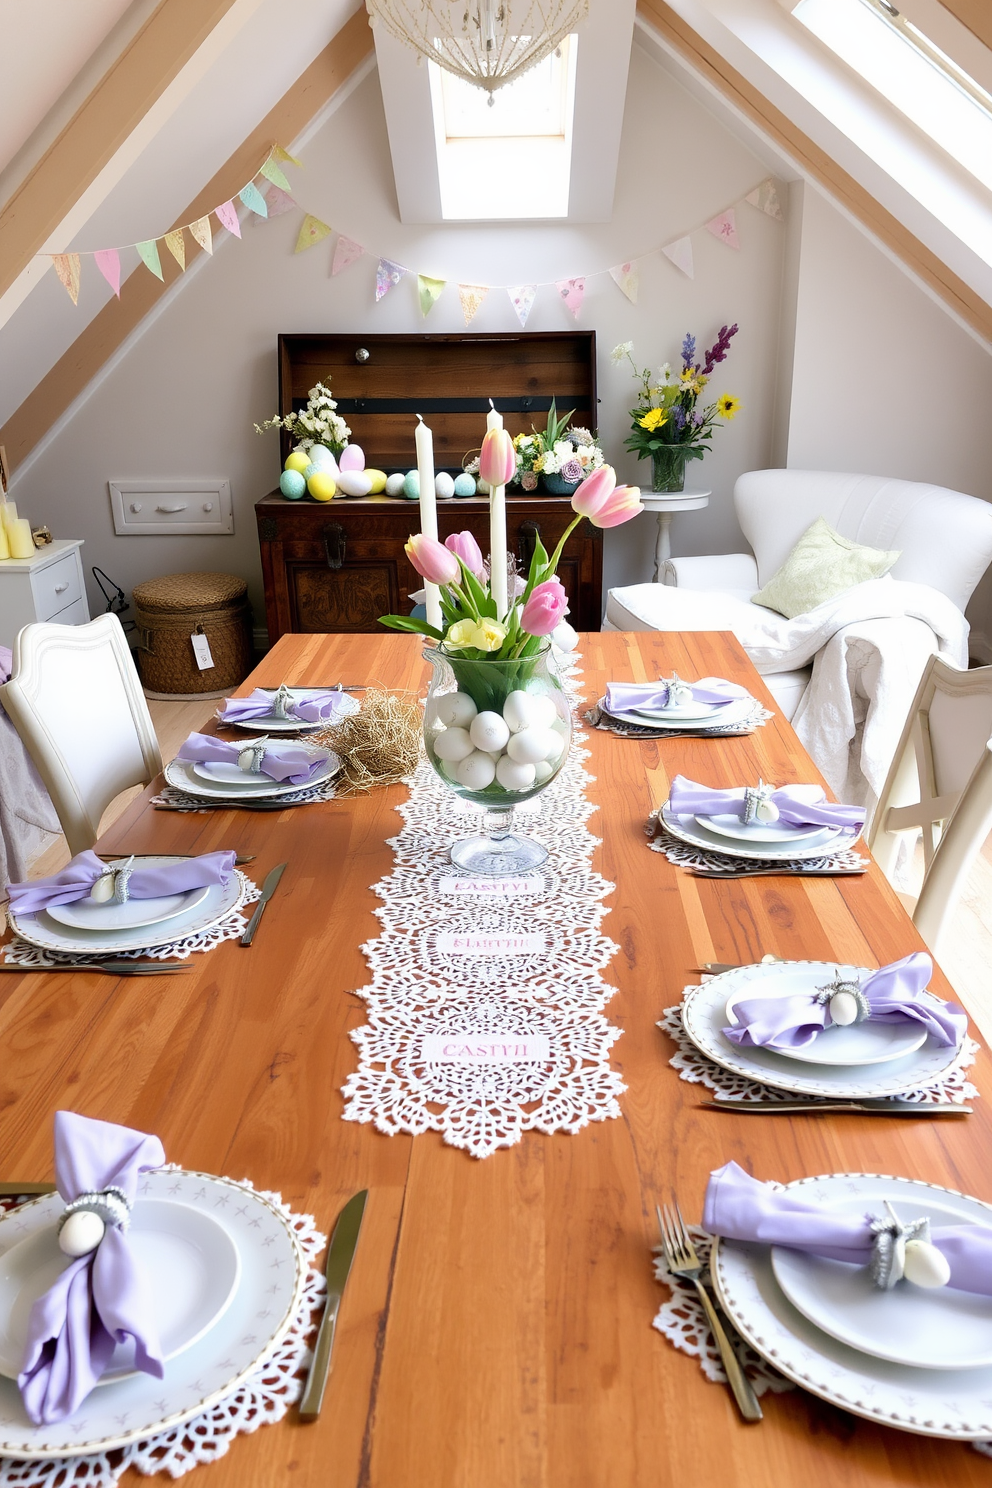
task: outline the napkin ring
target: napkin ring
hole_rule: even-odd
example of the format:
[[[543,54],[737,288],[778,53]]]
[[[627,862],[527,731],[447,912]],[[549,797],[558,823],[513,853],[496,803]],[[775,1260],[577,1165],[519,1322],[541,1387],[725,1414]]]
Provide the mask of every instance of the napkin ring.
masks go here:
[[[906,1274],[907,1244],[916,1241],[930,1247],[930,1218],[925,1216],[911,1221],[900,1221],[888,1201],[884,1201],[888,1214],[887,1218],[868,1216],[871,1232],[874,1237],[869,1268],[870,1278],[875,1287],[881,1290],[890,1290]]]
[[[755,821],[775,821],[778,817],[778,811],[771,799],[774,790],[773,786],[764,784],[759,778],[757,787],[745,787],[743,810],[739,819],[743,825],[749,825]]]
[[[295,713],[295,704],[290,691],[284,683],[277,690],[272,701],[271,711],[274,717],[284,721],[290,719]]]
[[[245,743],[239,750],[238,763],[243,772],[256,774],[260,773],[262,765],[269,741],[266,737]]]
[[[132,1205],[123,1189],[118,1186],[109,1186],[103,1190],[84,1192],[67,1204],[57,1222],[57,1232],[60,1232],[72,1214],[82,1211],[88,1211],[96,1214],[107,1228],[116,1227],[126,1232],[129,1224]]]
[[[134,854],[128,859],[107,869],[95,880],[90,892],[90,898],[99,903],[111,902],[121,905],[129,901],[128,883],[134,869]]]
[[[667,696],[665,706],[677,706],[689,703],[693,700],[693,695],[691,685],[682,680],[674,670],[671,679],[661,678],[662,684],[667,688]]]
[[[871,1005],[858,980],[844,978],[838,973],[833,981],[817,988],[815,1000],[817,1004],[828,1008],[833,1021],[844,1026],[866,1022],[871,1016]]]

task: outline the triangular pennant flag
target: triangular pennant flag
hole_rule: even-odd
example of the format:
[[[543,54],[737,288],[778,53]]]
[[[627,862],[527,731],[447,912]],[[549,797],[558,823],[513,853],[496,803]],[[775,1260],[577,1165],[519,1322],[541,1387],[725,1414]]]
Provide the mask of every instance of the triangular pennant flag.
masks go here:
[[[365,251],[362,245],[344,235],[340,235],[335,246],[332,263],[331,272],[332,276],[336,275],[348,267],[362,256]]]
[[[99,270],[118,298],[120,298],[120,261],[117,249],[110,249],[96,250],[93,255],[94,259]]]
[[[378,303],[406,274],[407,270],[401,266],[384,258],[380,258],[377,265],[376,276],[376,290],[375,298]]]
[[[636,304],[637,300],[639,284],[639,273],[632,263],[627,262],[610,268],[610,274],[614,281],[631,303]]]
[[[270,185],[265,194],[269,218],[274,218],[297,207],[297,204],[290,194],[275,185]]]
[[[561,297],[572,314],[577,319],[583,302],[585,290],[585,277],[579,277],[560,281],[556,281],[556,287]]]
[[[69,294],[74,304],[78,304],[78,300],[80,281],[80,256],[74,252],[68,254],[52,255],[52,259],[58,278]]]
[[[140,257],[148,269],[159,279],[163,281],[163,273],[156,240],[149,240],[135,245]]]
[[[215,208],[215,214],[223,227],[237,237],[241,238],[240,222],[233,201],[229,201]]]
[[[737,235],[735,212],[733,208],[729,208],[709,221],[705,225],[708,230],[728,246],[734,249],[739,249],[739,243]]]
[[[164,240],[167,247],[180,266],[185,272],[185,244],[182,227],[164,234]]]
[[[302,168],[302,163],[282,146],[278,145],[274,145],[269,158],[289,163],[299,168]]]
[[[665,246],[661,250],[668,259],[690,279],[694,278],[694,269],[692,243],[690,236],[685,236]]]
[[[263,218],[267,216],[267,208],[265,200],[255,183],[249,183],[239,194],[240,200],[252,211]]]
[[[188,225],[194,239],[206,253],[212,255],[212,234],[210,226],[209,217],[204,217]]]
[[[294,252],[299,253],[313,246],[329,234],[332,230],[330,226],[319,219],[310,214],[306,214],[299,232]]]
[[[775,181],[769,178],[761,183],[745,197],[745,201],[777,220],[783,222],[784,218]]]
[[[418,274],[418,293],[421,313],[425,318],[433,306],[445,286],[446,281],[425,276]]]
[[[458,290],[465,326],[469,325],[481,306],[488,293],[488,286],[458,284]]]
[[[288,193],[291,189],[291,184],[279,165],[270,157],[261,167],[260,174],[277,186]]]
[[[521,325],[525,327],[536,296],[538,284],[523,284],[522,285],[508,286],[508,293]]]

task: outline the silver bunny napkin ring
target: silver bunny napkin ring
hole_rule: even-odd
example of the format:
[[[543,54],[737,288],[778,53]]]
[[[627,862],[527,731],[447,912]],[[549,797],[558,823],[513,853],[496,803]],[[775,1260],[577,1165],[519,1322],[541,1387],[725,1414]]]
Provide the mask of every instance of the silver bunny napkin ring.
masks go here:
[[[126,904],[129,898],[129,881],[134,869],[134,854],[121,863],[111,866],[96,879],[90,891],[89,898],[97,903],[107,903]]]
[[[289,688],[283,683],[277,690],[272,700],[271,711],[275,718],[285,721],[295,716],[295,704]]]
[[[682,706],[692,702],[693,698],[691,685],[682,680],[674,670],[671,678],[662,678],[661,682],[667,689],[666,707]]]
[[[239,748],[238,763],[243,772],[257,774],[261,772],[262,764],[269,742],[268,737],[263,737],[256,740],[249,741]]]
[[[890,1290],[903,1278],[923,1288],[931,1289],[946,1286],[950,1278],[950,1267],[942,1252],[931,1243],[930,1218],[926,1215],[910,1221],[901,1221],[886,1199],[884,1205],[889,1214],[885,1219],[867,1215],[870,1230],[874,1238],[869,1268],[870,1281],[880,1290]]]
[[[779,819],[779,809],[771,798],[775,790],[774,786],[765,784],[759,779],[757,787],[745,787],[743,810],[740,817],[742,824],[749,825],[755,822],[772,823]]]
[[[57,1222],[58,1245],[64,1254],[76,1258],[89,1254],[100,1244],[108,1228],[115,1227],[126,1232],[130,1220],[131,1204],[124,1190],[115,1184],[99,1191],[86,1191],[68,1204]]]
[[[842,977],[838,971],[833,981],[816,989],[816,1003],[828,1009],[831,1022],[840,1026],[848,1026],[866,1021],[871,1017],[871,1006],[867,996],[862,989],[859,981]]]

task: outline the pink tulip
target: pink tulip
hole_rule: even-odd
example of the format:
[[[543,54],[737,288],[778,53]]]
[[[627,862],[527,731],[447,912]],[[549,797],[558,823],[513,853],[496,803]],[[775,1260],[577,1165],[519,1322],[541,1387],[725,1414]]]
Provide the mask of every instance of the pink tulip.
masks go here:
[[[457,556],[478,579],[484,575],[483,557],[479,546],[471,532],[466,530],[460,533],[451,534],[445,540],[444,546]]]
[[[516,472],[516,453],[511,436],[505,429],[493,428],[487,431],[483,441],[479,463],[479,477],[491,487],[505,486]]]
[[[441,585],[447,585],[457,582],[461,574],[461,570],[454,554],[438,541],[420,533],[411,536],[405,547],[405,551],[416,571],[429,582]]]
[[[553,577],[535,586],[521,612],[520,619],[521,628],[529,634],[536,636],[550,635],[558,625],[568,608],[566,592],[558,577]]]
[[[587,517],[594,526],[606,529],[622,524],[643,510],[639,490],[629,486],[616,486],[616,475],[612,467],[605,465],[594,471],[578,488],[571,498],[571,506],[581,516]]]

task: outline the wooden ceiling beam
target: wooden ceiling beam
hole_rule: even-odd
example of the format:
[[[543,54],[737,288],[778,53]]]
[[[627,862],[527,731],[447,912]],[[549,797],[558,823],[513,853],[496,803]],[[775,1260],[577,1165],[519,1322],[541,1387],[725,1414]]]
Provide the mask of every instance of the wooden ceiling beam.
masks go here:
[[[988,48],[992,51],[992,9],[987,0],[939,0],[940,4]]]

